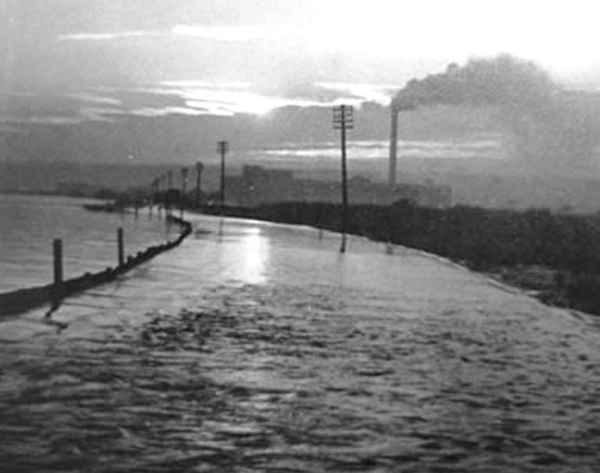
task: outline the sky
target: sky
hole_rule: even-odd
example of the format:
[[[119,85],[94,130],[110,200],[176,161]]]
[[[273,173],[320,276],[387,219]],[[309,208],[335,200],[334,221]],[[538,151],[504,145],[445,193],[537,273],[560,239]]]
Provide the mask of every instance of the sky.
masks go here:
[[[315,116],[325,116],[322,110],[340,102],[356,104],[371,102],[385,106],[393,94],[410,79],[443,70],[448,63],[504,53],[535,61],[567,86],[597,89],[600,85],[600,58],[597,54],[597,9],[594,1],[570,0],[506,0],[502,1],[444,0],[0,0],[0,150],[4,155],[38,157],[54,145],[53,157],[70,156],[74,159],[107,159],[107,152],[99,153],[97,142],[110,143],[119,156],[181,152],[185,156],[203,140],[213,142],[227,129],[241,129],[250,117],[260,119],[286,109],[285,118],[290,119],[289,109],[315,112]],[[280,135],[281,141],[321,139],[297,132],[297,123],[290,122],[290,129]],[[272,122],[251,125],[267,142],[273,129],[282,127]],[[207,131],[195,138],[190,123],[201,123]],[[156,149],[157,136],[174,144]],[[252,147],[261,144],[253,134]],[[372,137],[380,140],[387,131]]]

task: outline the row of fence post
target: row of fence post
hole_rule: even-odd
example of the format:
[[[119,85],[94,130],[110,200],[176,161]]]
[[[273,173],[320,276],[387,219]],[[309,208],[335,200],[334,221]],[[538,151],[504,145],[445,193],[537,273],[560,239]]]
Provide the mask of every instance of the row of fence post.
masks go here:
[[[56,300],[60,299],[64,281],[63,247],[63,243],[62,239],[53,239],[53,268],[54,272],[53,293]],[[153,204],[158,203],[158,208],[159,214],[161,209],[161,203],[156,200],[161,191],[161,182],[166,181],[163,186],[169,190],[173,189],[173,171],[168,171],[166,174],[155,179],[150,186],[151,190],[149,209],[151,215]],[[120,226],[117,230],[117,246],[118,268],[125,266],[124,230]],[[224,158],[227,151],[228,143],[224,141],[218,143],[222,159],[221,172],[221,208],[224,204]],[[199,208],[201,201],[201,177],[204,166],[199,161],[196,165],[196,204]],[[181,169],[181,197],[185,198],[187,191],[188,168]],[[162,202],[167,214],[167,217],[171,215],[171,202]],[[183,201],[181,199],[180,208],[180,218],[183,219],[184,214]],[[139,209],[136,202],[134,211],[137,218]]]
[[[53,257],[54,279],[54,286],[57,292],[61,290],[60,289],[64,280],[63,247],[63,243],[62,239],[54,239],[53,244]],[[123,228],[119,227],[117,230],[117,248],[118,264],[121,268],[125,263],[124,233]]]

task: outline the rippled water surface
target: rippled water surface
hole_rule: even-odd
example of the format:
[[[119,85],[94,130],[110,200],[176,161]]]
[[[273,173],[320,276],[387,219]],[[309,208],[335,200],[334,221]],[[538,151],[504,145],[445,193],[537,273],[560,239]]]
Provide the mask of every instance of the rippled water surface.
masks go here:
[[[197,231],[182,246],[151,261],[120,280],[70,300],[55,314],[54,324],[42,323],[42,310],[0,323],[0,463],[13,472],[223,472],[316,472],[320,471],[411,472],[594,472],[600,469],[600,355],[600,337],[594,319],[543,306],[526,296],[442,260],[409,250],[351,238],[347,255],[338,254],[339,237],[325,232],[247,221],[193,217]]]

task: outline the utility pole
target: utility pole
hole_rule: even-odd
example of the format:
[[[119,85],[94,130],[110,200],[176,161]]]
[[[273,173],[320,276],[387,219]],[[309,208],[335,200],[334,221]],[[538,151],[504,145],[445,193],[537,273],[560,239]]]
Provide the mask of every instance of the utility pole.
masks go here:
[[[220,191],[220,206],[221,214],[223,214],[225,203],[225,158],[227,153],[229,149],[229,142],[222,140],[217,143],[217,147],[221,157],[221,168]]]
[[[341,105],[334,107],[333,123],[334,129],[339,129],[341,132],[341,156],[342,160],[341,164],[342,192],[342,243],[339,252],[344,253],[346,249],[346,235],[348,223],[348,200],[347,177],[346,148],[346,130],[353,129],[353,107],[348,105]]]
[[[201,205],[201,179],[204,165],[200,162],[196,162],[196,207],[199,209]]]
[[[180,199],[180,218],[184,219],[183,218],[184,212],[184,208],[186,196],[186,186],[188,173],[188,169],[184,167],[184,168],[181,169],[181,195],[179,201]]]

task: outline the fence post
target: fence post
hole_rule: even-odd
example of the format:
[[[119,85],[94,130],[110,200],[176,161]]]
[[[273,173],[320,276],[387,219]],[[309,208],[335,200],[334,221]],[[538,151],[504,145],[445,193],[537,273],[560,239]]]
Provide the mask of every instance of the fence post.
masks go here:
[[[54,280],[52,291],[52,306],[57,308],[62,297],[63,289],[63,245],[61,239],[53,239],[53,258]]]
[[[123,266],[125,261],[124,250],[124,237],[123,228],[119,227],[117,231],[118,249],[118,261],[119,267]]]
[[[58,288],[62,284],[63,280],[63,248],[61,239],[55,239],[53,242],[53,250],[54,272],[54,285]]]

